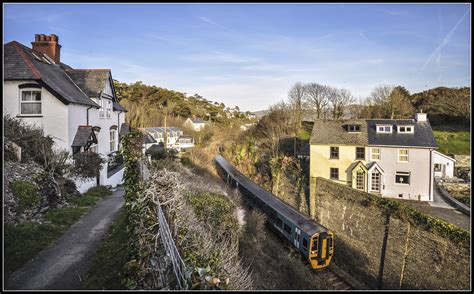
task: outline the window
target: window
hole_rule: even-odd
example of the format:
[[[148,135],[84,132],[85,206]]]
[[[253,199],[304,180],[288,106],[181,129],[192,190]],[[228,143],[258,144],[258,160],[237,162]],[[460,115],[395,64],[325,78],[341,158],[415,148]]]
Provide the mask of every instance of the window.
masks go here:
[[[360,132],[360,125],[347,125],[347,128],[348,132]]]
[[[371,180],[371,190],[373,191],[380,192],[380,173],[376,170],[375,169],[373,173],[372,171]]]
[[[278,217],[277,216],[276,221],[277,226],[281,228],[282,226],[282,220]]]
[[[312,246],[311,251],[313,252],[317,252],[318,250],[318,239],[319,239],[318,237],[314,237],[312,240]]]
[[[358,171],[356,174],[356,189],[363,190],[364,190],[364,172],[362,171]]]
[[[410,173],[408,172],[396,172],[395,182],[398,184],[404,184],[409,185],[410,183]]]
[[[377,126],[377,133],[391,133],[392,131],[392,126]]]
[[[441,171],[441,164],[434,164],[434,171]]]
[[[40,114],[42,113],[41,100],[41,91],[35,90],[22,90],[21,92],[20,109],[20,113],[23,115],[29,115]]]
[[[398,161],[401,162],[408,162],[408,151],[409,153],[408,149],[399,149],[398,152]]]
[[[398,126],[398,132],[401,133],[413,133],[414,131],[413,126]]]
[[[115,151],[115,143],[116,131],[117,130],[113,129],[111,130],[110,131],[110,152]]]
[[[308,240],[305,238],[303,238],[303,240],[302,244],[304,248],[307,248],[308,246]]]
[[[284,227],[284,231],[288,233],[289,234],[291,234],[291,229],[285,222]]]
[[[99,118],[104,118],[104,108],[103,99],[100,99],[99,97],[99,107],[100,105],[99,112]]]
[[[371,160],[376,161],[380,160],[380,148],[371,148]]]
[[[339,159],[339,147],[330,147],[330,159]]]
[[[356,147],[356,159],[366,160],[365,159],[365,147]]]
[[[333,180],[339,180],[339,175],[338,170],[340,169],[336,168],[330,168],[330,179]]]
[[[107,100],[106,116],[108,118],[112,117],[111,116],[112,107],[112,103],[111,100]]]

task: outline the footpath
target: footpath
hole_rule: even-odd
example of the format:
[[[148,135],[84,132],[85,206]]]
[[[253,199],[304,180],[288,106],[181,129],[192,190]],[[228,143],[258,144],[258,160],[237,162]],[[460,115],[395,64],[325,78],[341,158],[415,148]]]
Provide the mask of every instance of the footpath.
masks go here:
[[[119,188],[99,203],[88,213],[81,218],[78,222],[71,226],[68,231],[52,244],[27,263],[20,269],[12,274],[10,278],[6,283],[5,290],[19,289],[30,290],[67,290],[80,289],[83,277],[87,272],[90,258],[95,253],[99,246],[104,235],[122,207],[124,203],[124,192],[123,188]]]

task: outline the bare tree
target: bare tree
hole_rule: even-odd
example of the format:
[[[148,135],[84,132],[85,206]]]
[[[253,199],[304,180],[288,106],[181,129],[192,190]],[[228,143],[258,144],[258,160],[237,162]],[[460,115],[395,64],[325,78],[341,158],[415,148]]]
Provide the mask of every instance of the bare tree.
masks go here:
[[[288,94],[288,98],[289,106],[291,110],[294,121],[294,125],[295,129],[297,129],[301,127],[304,100],[305,92],[305,87],[301,82],[297,82],[290,90]]]
[[[270,112],[259,121],[257,128],[257,130],[262,139],[263,147],[269,150],[272,158],[276,158],[279,154],[280,140],[290,132],[289,127],[291,120],[291,116],[288,107],[283,101],[277,104],[270,107]]]
[[[322,117],[325,112],[328,105],[328,87],[326,86],[315,83],[309,83],[305,85],[305,93],[306,99],[311,106],[315,111],[315,118],[318,119]]]
[[[349,90],[345,89],[340,89],[333,87],[328,87],[328,100],[331,106],[331,113],[333,119],[338,119],[342,117],[347,106],[354,102],[355,100],[353,96]]]
[[[377,112],[376,115],[391,119],[407,117],[413,113],[413,107],[410,102],[409,98],[405,92],[401,87],[396,87],[392,85],[382,85],[375,88],[372,92],[369,99],[371,103],[376,108],[378,107],[380,111]]]

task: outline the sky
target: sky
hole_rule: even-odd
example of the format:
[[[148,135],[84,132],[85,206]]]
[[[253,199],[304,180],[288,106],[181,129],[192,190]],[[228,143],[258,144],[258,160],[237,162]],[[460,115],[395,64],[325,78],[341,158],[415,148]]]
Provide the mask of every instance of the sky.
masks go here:
[[[454,87],[471,86],[471,4],[223,4],[3,4],[4,44],[14,40],[30,47],[35,34],[57,34],[61,45],[61,61],[75,68],[110,68],[114,79],[129,83],[137,81],[193,95],[197,93],[212,101],[222,102],[231,107],[237,105],[243,111],[262,110],[286,98],[291,87],[297,82],[313,82],[348,89],[358,99],[365,99],[375,87],[383,84],[404,86],[412,93],[440,86]]]

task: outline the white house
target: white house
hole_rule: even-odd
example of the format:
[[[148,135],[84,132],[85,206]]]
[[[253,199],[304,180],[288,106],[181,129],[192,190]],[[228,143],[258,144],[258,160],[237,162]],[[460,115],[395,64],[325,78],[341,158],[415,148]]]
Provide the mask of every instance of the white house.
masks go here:
[[[117,164],[118,160],[112,160],[119,146],[119,129],[122,135],[127,132],[124,126],[126,109],[121,106],[117,101],[110,69],[75,69],[61,62],[60,57],[61,46],[56,35],[36,34],[31,48],[14,41],[4,44],[4,84],[3,112],[26,122],[43,128],[46,135],[51,135],[54,139],[58,149],[67,150],[73,154],[89,150],[100,153],[105,159],[110,159],[108,164],[101,170],[99,178],[83,182],[77,181],[79,191],[83,192],[97,184],[115,186],[122,182],[123,170],[123,165]]]
[[[415,119],[365,119],[343,120],[316,120],[310,142],[310,178],[323,177],[352,187],[359,190],[382,196],[410,200],[433,201],[434,168],[435,158],[434,152],[437,146],[431,127],[425,113],[418,113]]]
[[[207,123],[203,120],[200,118],[189,118],[183,123],[183,127],[184,126],[191,129],[195,131],[199,131],[203,129],[206,125]]]
[[[194,139],[192,136],[186,135],[181,135],[177,140],[173,146],[173,148],[177,150],[178,152],[194,147]]]
[[[183,135],[183,131],[181,129],[174,127],[167,127],[166,129],[163,127],[151,127],[147,128],[143,128],[143,131],[148,134],[158,143],[162,142],[164,145],[165,131],[167,135],[167,148],[173,148],[174,145],[177,141],[179,137]]]
[[[453,158],[434,150],[433,154],[434,170],[434,175],[435,177],[444,178],[450,178],[454,177],[454,171],[456,160]]]

